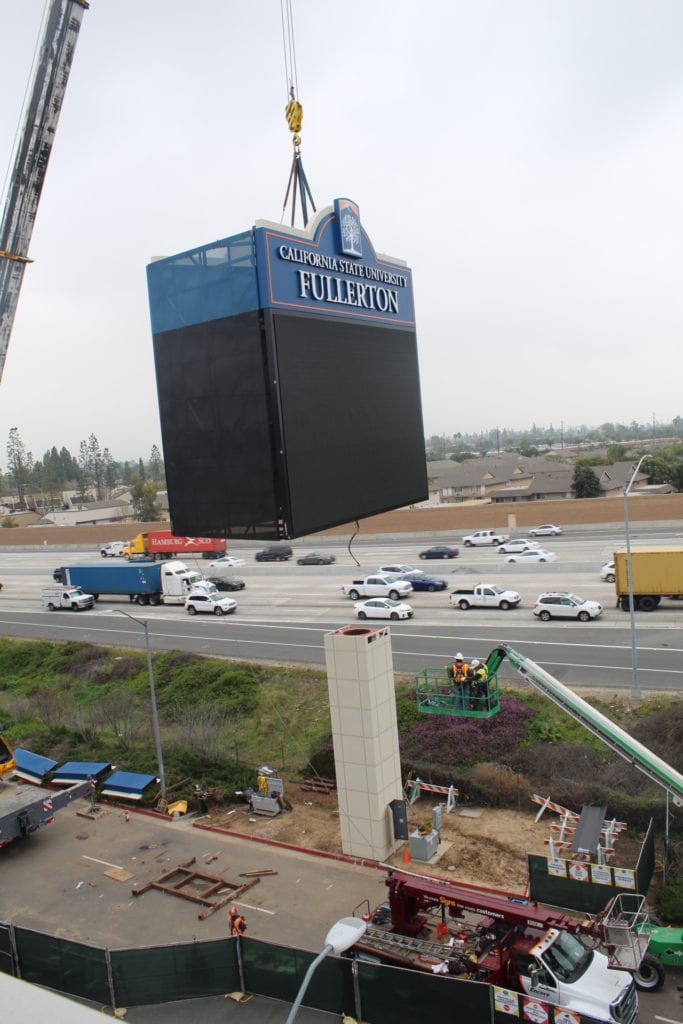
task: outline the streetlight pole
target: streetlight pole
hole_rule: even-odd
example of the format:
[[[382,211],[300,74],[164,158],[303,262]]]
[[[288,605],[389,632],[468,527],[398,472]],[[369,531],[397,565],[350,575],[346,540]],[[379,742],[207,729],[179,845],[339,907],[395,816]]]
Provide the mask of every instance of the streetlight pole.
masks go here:
[[[331,953],[340,954],[348,949],[360,939],[367,929],[367,923],[357,918],[347,917],[339,920],[331,927],[326,937],[326,943],[323,949],[310,964],[284,1024],[293,1024],[313,974],[321,962]]]
[[[122,614],[143,627],[145,638],[145,645],[150,688],[152,715],[153,731],[159,775],[159,779],[162,799],[166,801],[166,783],[162,751],[156,694],[149,636],[149,625],[147,620],[140,619],[121,609],[111,609],[112,613]]]
[[[632,664],[632,699],[641,700],[641,693],[638,678],[636,632],[633,586],[631,552],[628,507],[628,495],[641,465],[648,455],[644,455],[639,460],[628,483],[624,488],[624,516],[626,540],[627,583],[630,618]]]

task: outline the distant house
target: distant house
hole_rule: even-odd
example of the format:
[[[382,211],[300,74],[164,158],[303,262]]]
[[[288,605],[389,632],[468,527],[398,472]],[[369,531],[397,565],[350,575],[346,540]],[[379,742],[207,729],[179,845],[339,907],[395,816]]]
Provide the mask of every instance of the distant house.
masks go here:
[[[602,495],[621,493],[633,476],[634,466],[633,461],[624,460],[613,464],[593,467],[593,471],[599,478]],[[646,472],[640,471],[636,474],[630,494],[647,484],[649,477]]]
[[[532,485],[535,472],[554,472],[563,467],[562,463],[541,457],[523,458],[517,455],[497,455],[459,463],[449,460],[440,460],[427,463],[430,504],[445,504],[476,500],[492,500],[492,495],[504,489],[522,491]]]
[[[528,458],[512,455],[502,455],[458,462],[442,460],[427,463],[430,504],[445,504],[476,500],[498,503],[508,503],[539,500],[559,500],[571,498],[575,464],[573,459],[549,459],[542,456]],[[601,494],[605,496],[623,492],[633,473],[633,462],[623,461],[614,464],[592,467],[600,483]],[[630,493],[636,493],[647,486],[648,474],[642,471],[637,474]]]
[[[572,497],[571,486],[574,468],[568,467],[558,470],[535,472],[530,479],[525,480],[523,484],[512,482],[505,487],[492,490],[489,495],[492,503],[541,500],[560,500]]]
[[[132,507],[129,500],[119,498],[106,501],[85,503],[65,510],[47,513],[41,525],[52,524],[58,526],[99,525],[132,521]]]

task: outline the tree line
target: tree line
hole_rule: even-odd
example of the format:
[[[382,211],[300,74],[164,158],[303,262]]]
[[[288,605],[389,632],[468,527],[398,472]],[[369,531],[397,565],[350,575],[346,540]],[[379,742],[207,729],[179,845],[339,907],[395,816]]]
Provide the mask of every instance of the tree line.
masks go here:
[[[165,471],[159,447],[153,445],[148,459],[121,462],[114,460],[108,448],[102,446],[94,433],[80,442],[78,454],[74,455],[65,447],[52,447],[38,459],[27,449],[17,427],[11,427],[6,446],[7,463],[4,472],[0,472],[0,493],[13,498],[17,509],[47,512],[64,509],[63,491],[75,491],[74,501],[81,504],[108,500],[117,486],[129,487],[134,515],[141,521],[151,521],[160,517],[155,494],[165,488]]]
[[[677,416],[670,421],[652,421],[641,424],[634,420],[627,424],[619,422],[606,422],[593,428],[585,425],[571,426],[563,424],[540,427],[535,424],[525,429],[498,427],[479,432],[433,435],[425,439],[428,460],[451,458],[455,461],[492,452],[516,451],[522,456],[527,457],[549,450],[569,446],[605,446],[623,443],[633,446],[641,441],[659,438],[683,439],[683,417]]]
[[[631,446],[615,445],[608,449],[607,458],[599,456],[577,458],[572,483],[572,493],[576,498],[595,497],[601,494],[599,479],[592,467],[632,459],[636,463],[641,456],[645,456],[641,464],[641,472],[647,476],[650,485],[669,484],[678,492],[683,491],[683,442],[662,447],[650,454],[646,450],[635,445]]]

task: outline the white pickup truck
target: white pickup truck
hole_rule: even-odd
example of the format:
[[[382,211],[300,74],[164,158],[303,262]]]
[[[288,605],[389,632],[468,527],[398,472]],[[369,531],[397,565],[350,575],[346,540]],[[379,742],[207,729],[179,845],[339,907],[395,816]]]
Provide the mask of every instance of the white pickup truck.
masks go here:
[[[496,546],[510,540],[510,535],[497,532],[491,529],[477,531],[471,535],[467,536],[463,538],[463,543],[466,547],[491,545]]]
[[[119,541],[115,541],[103,545],[100,549],[100,553],[102,557],[122,557],[129,542]]]
[[[55,586],[42,589],[42,605],[49,610],[66,609],[78,611],[92,608],[95,602],[92,594],[85,593],[79,586]]]
[[[472,607],[490,607],[505,610],[518,606],[522,600],[519,593],[509,590],[504,590],[496,585],[489,583],[479,583],[471,589],[459,589],[451,593],[449,600],[452,605],[464,611]]]
[[[362,597],[387,597],[393,600],[397,600],[409,594],[413,589],[412,584],[389,574],[378,574],[369,576],[361,580],[356,580],[342,586],[342,590],[346,596],[355,601]]]

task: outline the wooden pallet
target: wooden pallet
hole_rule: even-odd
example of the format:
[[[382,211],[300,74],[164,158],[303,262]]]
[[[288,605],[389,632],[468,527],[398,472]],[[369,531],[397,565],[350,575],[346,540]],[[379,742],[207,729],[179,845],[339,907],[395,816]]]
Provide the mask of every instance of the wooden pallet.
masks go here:
[[[301,791],[309,792],[330,793],[336,789],[336,781],[334,780],[319,778],[309,779],[300,784]]]
[[[139,896],[153,889],[203,905],[204,909],[197,916],[201,920],[210,916],[217,910],[236,899],[253,886],[259,883],[260,878],[256,877],[242,883],[235,883],[213,875],[190,869],[197,859],[193,857],[188,861],[164,873],[158,878],[132,890],[133,896]]]

